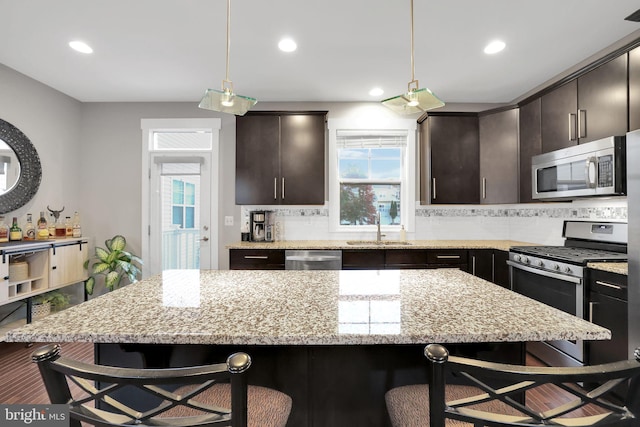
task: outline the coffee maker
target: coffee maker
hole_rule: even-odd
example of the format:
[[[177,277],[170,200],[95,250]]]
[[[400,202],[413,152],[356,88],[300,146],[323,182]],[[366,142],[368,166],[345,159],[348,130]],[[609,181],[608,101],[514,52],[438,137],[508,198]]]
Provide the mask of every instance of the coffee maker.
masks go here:
[[[250,211],[249,218],[250,216],[250,237],[252,242],[271,242],[275,240],[274,219],[274,212],[272,211],[258,210],[260,211]]]

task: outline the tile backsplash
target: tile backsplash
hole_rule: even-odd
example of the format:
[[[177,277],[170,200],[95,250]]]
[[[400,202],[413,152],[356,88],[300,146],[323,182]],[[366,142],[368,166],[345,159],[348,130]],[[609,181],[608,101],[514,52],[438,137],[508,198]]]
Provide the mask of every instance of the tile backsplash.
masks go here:
[[[505,240],[524,241],[550,245],[563,244],[562,227],[565,219],[626,222],[627,218],[627,198],[605,199],[591,199],[562,203],[523,204],[503,205],[458,205],[454,206],[434,205],[420,205],[415,210],[415,230],[408,230],[407,239],[426,240]],[[372,238],[371,232],[329,232],[329,204],[319,207],[242,206],[242,223],[248,221],[249,211],[257,209],[267,209],[276,212],[276,240],[326,240],[367,239]],[[389,232],[385,238],[394,239],[398,237]]]

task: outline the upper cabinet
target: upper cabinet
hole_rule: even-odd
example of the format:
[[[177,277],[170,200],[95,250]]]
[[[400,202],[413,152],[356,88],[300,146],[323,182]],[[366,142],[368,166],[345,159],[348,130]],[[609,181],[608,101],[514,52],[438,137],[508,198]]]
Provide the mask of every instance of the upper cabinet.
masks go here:
[[[509,110],[479,116],[480,170],[480,203],[484,204],[497,203],[518,203],[518,110],[514,108]]]
[[[243,205],[264,204],[268,205],[281,204],[293,205],[304,204],[325,204],[325,145],[326,111],[320,112],[250,112],[243,116],[236,117],[236,204]]]
[[[519,161],[520,165],[519,174],[519,200],[521,203],[532,202],[532,184],[531,161],[532,156],[539,155],[542,151],[541,126],[541,99],[538,98],[519,107]]]
[[[627,55],[622,55],[610,61],[542,96],[541,103],[542,152],[547,152],[595,140],[614,135],[624,135],[627,131]]]
[[[634,49],[629,52],[629,129],[630,131],[640,129],[640,47]]]
[[[421,203],[444,204],[452,204],[479,203],[480,199],[479,178],[479,143],[478,120],[477,114],[456,114],[446,115],[429,115],[421,124]]]

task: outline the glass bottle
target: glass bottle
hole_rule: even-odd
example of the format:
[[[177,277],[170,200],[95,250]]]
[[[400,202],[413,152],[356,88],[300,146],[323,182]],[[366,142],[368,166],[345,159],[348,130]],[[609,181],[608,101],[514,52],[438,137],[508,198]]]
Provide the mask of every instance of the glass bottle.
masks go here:
[[[80,216],[77,210],[74,214],[72,227],[73,227],[72,237],[81,237],[82,235],[80,220]]]
[[[57,217],[55,224],[55,238],[65,238],[66,236],[66,226],[61,217]]]
[[[18,224],[17,217],[13,217],[13,220],[12,225],[10,229],[9,236],[9,240],[12,241],[18,241],[22,240],[23,235],[22,230],[19,226]]]
[[[54,215],[50,215],[51,217],[48,223],[49,238],[53,239],[56,235],[56,226],[55,221],[56,221],[55,217],[52,216]]]
[[[9,227],[5,224],[4,220],[4,216],[0,216],[0,243],[9,241]]]
[[[37,222],[37,239],[40,240],[47,240],[49,237],[49,233],[47,221],[45,217],[44,211],[40,211],[40,217]]]
[[[68,215],[66,218],[65,216],[65,236],[68,237],[72,237],[73,235],[73,228],[72,224],[71,219]]]
[[[27,221],[25,226],[23,239],[26,240],[35,240],[36,238],[36,232],[35,227],[32,220],[32,214],[28,213],[27,216]]]

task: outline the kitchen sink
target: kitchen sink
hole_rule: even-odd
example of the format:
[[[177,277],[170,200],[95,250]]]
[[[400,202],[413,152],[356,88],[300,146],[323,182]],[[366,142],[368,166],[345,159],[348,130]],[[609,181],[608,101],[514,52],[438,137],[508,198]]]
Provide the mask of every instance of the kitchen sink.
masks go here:
[[[349,245],[379,245],[383,246],[387,245],[391,246],[396,245],[412,245],[412,243],[405,241],[381,240],[383,241],[369,240],[356,240],[354,241],[347,241],[346,243]]]

